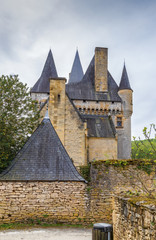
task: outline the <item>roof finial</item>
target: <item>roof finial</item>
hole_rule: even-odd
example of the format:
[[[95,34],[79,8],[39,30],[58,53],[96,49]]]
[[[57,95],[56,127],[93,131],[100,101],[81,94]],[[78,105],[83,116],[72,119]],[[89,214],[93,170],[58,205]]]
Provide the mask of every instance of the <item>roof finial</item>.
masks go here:
[[[124,59],[124,68],[125,66],[125,57]]]

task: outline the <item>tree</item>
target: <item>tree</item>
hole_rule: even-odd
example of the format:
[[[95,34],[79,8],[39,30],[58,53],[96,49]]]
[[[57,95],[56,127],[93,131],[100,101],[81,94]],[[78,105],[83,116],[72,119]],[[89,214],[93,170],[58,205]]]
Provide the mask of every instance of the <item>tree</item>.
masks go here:
[[[146,127],[143,130],[143,134],[145,138],[145,140],[141,140],[140,137],[137,141],[135,137],[133,137],[132,146],[132,159],[156,159],[156,128],[155,124],[151,124],[148,130]],[[153,133],[153,138],[152,136]]]
[[[4,75],[0,77],[0,171],[6,168],[26,141],[27,139],[37,126],[39,122],[39,111],[37,110],[37,106],[35,102],[31,99],[27,85],[20,82],[18,76],[15,75],[5,76]]]

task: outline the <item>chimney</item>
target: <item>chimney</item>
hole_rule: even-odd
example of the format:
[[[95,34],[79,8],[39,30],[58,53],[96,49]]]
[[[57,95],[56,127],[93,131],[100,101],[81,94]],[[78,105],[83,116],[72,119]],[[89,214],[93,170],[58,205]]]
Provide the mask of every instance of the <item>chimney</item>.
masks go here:
[[[66,79],[64,78],[51,78],[50,81],[50,88],[49,107],[49,116],[54,128],[58,135],[63,145],[64,145],[64,141],[65,123],[65,85]]]
[[[107,72],[107,68],[108,56],[107,58],[108,53],[108,49],[106,48],[102,48],[96,47],[95,50],[95,90],[98,92],[107,92],[108,90]]]

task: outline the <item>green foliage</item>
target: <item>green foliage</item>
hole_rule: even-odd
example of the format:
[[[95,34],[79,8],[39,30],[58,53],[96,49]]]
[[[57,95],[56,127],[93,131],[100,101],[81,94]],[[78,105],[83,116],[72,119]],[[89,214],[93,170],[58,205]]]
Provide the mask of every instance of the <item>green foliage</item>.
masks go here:
[[[156,136],[155,138],[151,138],[151,134],[153,131],[156,135],[156,129],[154,124],[151,124],[149,130],[145,127],[143,130],[143,135],[144,133],[145,140],[141,140],[140,137],[137,141],[135,137],[133,137],[132,146],[132,159],[156,159]]]
[[[39,113],[37,110],[36,102],[31,99],[28,89],[27,85],[20,82],[18,76],[13,76],[1,76],[0,79],[0,172],[5,169],[15,156],[19,150],[23,145],[27,139],[34,130],[39,122]]]
[[[86,181],[90,182],[90,165],[86,165],[88,166],[80,166],[80,173],[82,176]]]
[[[40,227],[45,228],[49,227],[51,228],[55,227],[60,228],[84,228],[85,225],[85,228],[92,228],[93,225],[91,224],[87,224],[86,226],[86,223],[82,224],[74,224],[60,223],[56,223],[46,222],[39,219],[28,219],[24,222],[7,223],[0,224],[0,230],[15,229],[24,229],[36,228]],[[78,220],[80,221],[79,218]]]

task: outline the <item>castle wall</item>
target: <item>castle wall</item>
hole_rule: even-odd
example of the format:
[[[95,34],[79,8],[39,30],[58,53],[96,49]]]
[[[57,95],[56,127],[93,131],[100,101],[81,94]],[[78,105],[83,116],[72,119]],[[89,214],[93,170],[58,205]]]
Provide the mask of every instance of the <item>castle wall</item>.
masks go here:
[[[88,137],[89,154],[89,161],[91,162],[95,160],[113,159],[116,159],[117,157],[117,142],[116,138],[100,138],[90,137],[89,139]]]
[[[121,160],[107,160],[105,161],[96,161],[91,163],[91,171],[90,175],[91,181],[89,185],[90,211],[94,216],[92,217],[94,222],[103,222],[112,223],[113,199],[114,194],[119,196],[121,192],[123,194],[129,191],[134,192],[138,191],[143,192],[143,187],[142,183],[149,189],[153,189],[155,188],[153,180],[154,174],[155,176],[155,171],[154,166],[149,175],[143,170],[138,170],[138,161],[133,160],[129,161],[129,160],[125,161]],[[146,162],[143,162],[146,166],[147,168]],[[151,167],[153,164],[151,161]]]
[[[61,222],[70,223],[79,223],[86,224],[100,222],[112,223],[113,199],[114,194],[118,194],[126,192],[129,190],[136,190],[137,186],[141,188],[141,182],[137,176],[138,173],[143,182],[148,188],[154,184],[152,180],[155,172],[151,172],[151,174],[147,174],[145,171],[137,169],[137,161],[129,161],[126,166],[124,161],[123,165],[117,160],[91,162],[90,181],[88,184],[81,182],[44,182],[40,181],[26,182],[0,181],[0,224],[4,223],[24,221],[25,222],[29,219],[35,220],[35,219],[57,223]],[[134,182],[136,184],[133,189],[132,185]],[[120,227],[116,224],[116,228]],[[117,211],[116,217],[119,211]],[[128,219],[127,222],[131,220]]]
[[[35,219],[57,223],[58,222],[75,223],[79,222],[78,218],[85,218],[87,211],[87,200],[86,196],[87,196],[85,188],[86,184],[82,182],[0,182],[0,224],[5,223],[24,221],[25,222],[29,219]]]
[[[118,159],[130,159],[131,157],[131,117],[125,118],[123,116],[123,123],[124,127],[122,128],[118,128],[116,129],[118,137]]]
[[[46,100],[48,100],[46,99],[50,96],[49,95],[48,93],[31,93],[31,96],[32,100],[35,100],[39,102],[44,102]]]
[[[113,224],[114,240],[128,240],[132,239],[147,240],[155,240],[156,238],[156,208],[148,206],[144,206],[144,205],[140,203],[134,204],[136,203],[132,203],[127,199],[126,199],[115,197],[114,200],[113,209],[114,207],[113,214]]]
[[[77,100],[72,101],[81,114],[94,115],[115,115],[121,113],[121,102],[114,102],[94,101],[89,101]]]
[[[65,141],[64,145],[69,155],[73,160],[75,166],[87,165],[86,147],[85,130],[85,123],[83,123],[79,116],[74,107],[67,96],[66,95],[65,102]]]

